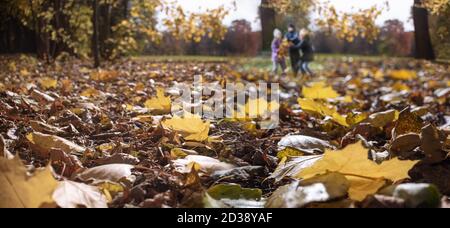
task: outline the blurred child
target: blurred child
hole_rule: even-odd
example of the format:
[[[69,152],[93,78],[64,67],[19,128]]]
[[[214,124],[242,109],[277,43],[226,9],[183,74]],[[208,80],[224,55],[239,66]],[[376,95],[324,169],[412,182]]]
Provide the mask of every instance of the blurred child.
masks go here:
[[[273,73],[277,74],[278,72],[279,66],[281,66],[282,73],[284,74],[286,70],[285,53],[285,51],[283,45],[283,37],[282,33],[279,29],[275,29],[274,32],[274,39],[273,39],[271,47],[272,47],[272,51]]]
[[[289,43],[289,55],[290,57],[292,70],[295,77],[297,76],[299,69],[300,54],[299,48],[298,45],[300,44],[299,33],[298,33],[294,24],[289,24],[288,27],[288,31],[285,36],[286,39]]]
[[[309,65],[313,60],[314,62],[314,51],[311,40],[310,35],[308,30],[304,29],[302,29],[299,34],[300,42],[296,47],[300,50],[302,54],[299,63],[298,67],[299,65],[300,70],[304,76],[307,75],[311,77],[313,76],[313,72],[310,70]]]

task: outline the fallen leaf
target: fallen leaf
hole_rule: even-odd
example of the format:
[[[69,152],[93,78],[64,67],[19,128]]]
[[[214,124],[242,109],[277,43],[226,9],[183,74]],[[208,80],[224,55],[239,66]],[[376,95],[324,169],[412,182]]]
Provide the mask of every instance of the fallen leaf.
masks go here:
[[[182,118],[178,117],[175,117],[171,119],[165,120],[161,123],[163,127],[173,130],[181,134],[183,138],[189,141],[193,141],[202,142],[207,140],[209,135],[210,123],[209,121],[204,122],[199,116],[191,116]]]
[[[409,80],[416,79],[417,77],[417,73],[414,71],[402,69],[403,70],[396,70],[390,71],[389,76],[394,79],[403,80]]]
[[[113,164],[124,164],[135,165],[139,163],[140,162],[139,159],[131,155],[123,153],[116,153],[111,156],[96,160],[95,162],[98,164],[102,165]]]
[[[301,98],[297,100],[303,110],[317,113],[323,116],[324,117],[331,117],[333,121],[345,127],[349,127],[349,125],[347,122],[346,117],[343,116],[336,111],[338,110],[328,107],[326,104],[315,101],[311,99],[303,99]]]
[[[194,163],[198,165],[200,170],[205,173],[211,174],[217,171],[225,170],[229,170],[235,168],[235,166],[231,164],[225,163],[213,158],[205,156],[197,155],[189,155],[182,159],[173,160],[173,164],[174,166],[176,171],[182,173],[188,173],[191,171],[190,167]]]
[[[435,126],[431,124],[430,124],[422,128],[420,136],[420,147],[423,151],[426,157],[426,161],[433,164],[438,163],[443,161],[447,158],[448,154],[448,152],[444,151],[443,148],[443,142],[441,142],[440,138],[439,133]]]
[[[119,183],[120,181],[129,177],[133,174],[131,171],[134,167],[133,165],[123,164],[111,164],[107,165],[104,165],[91,168],[84,171],[76,175],[76,178],[85,182],[92,181],[96,183],[108,181]]]
[[[366,196],[372,194],[381,188],[387,180],[394,182],[409,178],[408,171],[419,161],[401,161],[396,158],[386,161],[379,165],[368,159],[368,150],[364,148],[361,142],[350,145],[343,149],[338,151],[326,151],[323,158],[310,167],[304,169],[296,175],[297,178],[306,179],[329,172],[338,172],[346,176],[351,183],[349,193],[350,198],[361,202]]]
[[[98,187],[91,186],[84,184],[66,180],[59,183],[57,188],[53,193],[53,199],[59,207],[64,208],[77,208],[81,207],[88,208],[108,208],[105,196],[103,196]]]
[[[156,114],[167,114],[171,113],[172,107],[172,103],[170,97],[166,97],[165,94],[165,90],[162,88],[158,88],[157,91],[157,96],[146,101],[145,103],[145,107],[149,109]]]
[[[95,81],[107,82],[112,81],[118,78],[119,76],[119,72],[115,71],[111,71],[99,70],[100,71],[91,72],[90,78]]]
[[[39,81],[41,88],[45,90],[51,89],[53,88],[54,90],[57,86],[58,81],[57,80],[52,78],[45,77],[40,79],[39,80]]]
[[[306,156],[294,157],[284,158],[280,163],[276,169],[268,178],[269,179],[274,179],[276,183],[280,181],[286,177],[293,177],[299,173],[299,172],[308,167],[312,166],[312,165],[323,157],[322,155],[317,155],[313,156]]]
[[[234,184],[218,184],[208,189],[203,200],[204,206],[206,208],[262,208],[265,202],[261,200],[262,196],[262,191],[259,189],[242,188],[240,185]]]
[[[91,98],[93,97],[97,97],[101,95],[101,92],[97,90],[94,88],[88,88],[81,92],[80,96]]]
[[[393,140],[391,144],[389,149],[392,154],[395,155],[403,157],[402,155],[404,155],[412,151],[416,148],[420,146],[421,143],[419,135],[414,133],[411,133],[399,136]]]
[[[396,120],[396,110],[389,110],[384,112],[375,113],[369,116],[369,120],[368,120],[371,125],[375,127],[384,127],[388,124]]]
[[[324,140],[318,139],[313,137],[301,135],[290,135],[282,138],[278,144],[278,149],[279,151],[283,150],[287,148],[293,148],[305,153],[312,154],[318,153],[322,153],[324,152],[326,148],[334,148],[330,143]]]
[[[394,139],[401,135],[407,134],[410,133],[414,133],[418,134],[420,133],[423,126],[423,122],[421,118],[417,115],[411,112],[410,109],[411,108],[407,108],[400,112],[400,113],[397,121],[393,130],[393,137]]]
[[[70,141],[60,137],[52,135],[49,135],[37,132],[33,132],[26,135],[26,139],[27,138],[33,150],[41,156],[44,157],[50,157],[50,149],[59,149],[63,151],[68,154],[82,154],[85,150],[85,148],[78,145]]]
[[[315,202],[325,202],[345,197],[349,189],[350,184],[344,175],[337,173],[328,173],[300,182],[296,181],[291,184],[283,186],[277,189],[267,201],[266,206],[268,208],[300,208]]]
[[[57,186],[57,181],[55,180],[49,167],[42,171],[36,171],[33,176],[29,176],[25,167],[22,163],[19,157],[9,160],[3,157],[0,157],[0,208],[28,208],[49,207],[54,204],[52,197],[54,191]]]
[[[331,86],[327,86],[325,82],[315,82],[317,83],[313,83],[310,87],[304,86],[302,89],[302,91],[304,98],[313,99],[332,99],[337,98],[340,96]]]

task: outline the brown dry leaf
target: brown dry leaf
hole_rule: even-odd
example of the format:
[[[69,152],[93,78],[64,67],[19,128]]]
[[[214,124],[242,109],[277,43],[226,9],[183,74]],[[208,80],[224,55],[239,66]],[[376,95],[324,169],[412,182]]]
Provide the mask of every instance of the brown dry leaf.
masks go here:
[[[410,133],[414,133],[418,134],[420,133],[423,126],[423,122],[421,118],[416,114],[411,112],[410,108],[407,108],[400,112],[399,117],[393,130],[393,137],[394,139],[401,135],[407,134]]]
[[[101,192],[98,187],[91,186],[84,184],[66,180],[59,183],[56,189],[53,194],[53,198],[57,205],[62,208],[77,208],[81,207],[88,208],[108,208],[107,202],[105,196]]]
[[[393,140],[390,146],[390,152],[395,155],[403,157],[402,155],[406,155],[407,153],[412,151],[416,148],[420,146],[420,137],[418,134],[412,133],[411,133],[399,136]]]
[[[30,124],[32,128],[35,132],[41,132],[45,134],[53,134],[51,135],[62,134],[66,132],[57,127],[52,126],[48,124],[38,121],[30,121]]]
[[[364,148],[361,142],[356,144],[350,145],[343,149],[338,151],[326,151],[323,158],[310,167],[302,170],[295,176],[298,178],[306,179],[329,172],[337,172],[346,176],[351,183],[349,194],[350,198],[361,202],[367,196],[375,192],[384,185],[386,179],[387,180],[394,182],[409,178],[408,171],[419,161],[401,161],[396,158],[384,162],[380,165],[377,164],[368,159],[368,149]]]
[[[85,148],[78,145],[70,141],[60,137],[52,135],[45,134],[37,132],[27,134],[26,136],[30,144],[32,149],[42,157],[49,157],[51,149],[59,149],[69,154],[82,154],[85,150]]]
[[[0,156],[0,208],[27,208],[50,207],[54,205],[52,195],[57,186],[57,181],[55,180],[49,167],[42,171],[36,171],[33,176],[29,176],[25,167],[18,156],[11,160],[1,157]]]
[[[114,164],[124,164],[135,165],[139,163],[140,162],[139,159],[131,155],[123,153],[116,153],[111,156],[105,158],[99,159],[95,161],[96,163],[101,165]]]
[[[430,124],[422,128],[420,136],[421,143],[420,146],[424,153],[426,157],[426,162],[432,163],[432,164],[441,162],[445,160],[447,158],[448,154],[447,152],[443,150],[443,142],[441,142],[438,130],[437,129],[434,125]]]

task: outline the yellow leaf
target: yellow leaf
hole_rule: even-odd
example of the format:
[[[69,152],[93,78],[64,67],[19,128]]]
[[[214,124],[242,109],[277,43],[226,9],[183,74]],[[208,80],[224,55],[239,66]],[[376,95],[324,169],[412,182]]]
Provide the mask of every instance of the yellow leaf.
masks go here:
[[[317,113],[323,116],[324,117],[328,116],[332,118],[332,120],[341,125],[345,127],[349,127],[349,125],[347,122],[346,117],[343,116],[338,113],[337,110],[329,107],[323,103],[317,102],[311,99],[303,99],[301,98],[297,100],[303,110]]]
[[[158,88],[157,91],[157,96],[154,98],[148,99],[145,103],[145,107],[149,109],[154,112],[156,112],[159,114],[167,114],[171,112],[172,104],[170,97],[168,97],[164,96],[165,92],[163,88]]]
[[[31,74],[27,69],[23,69],[20,71],[20,75],[24,77],[30,76]]]
[[[417,77],[417,73],[414,71],[407,70],[403,69],[404,70],[394,70],[389,73],[389,76],[394,79],[403,80],[409,80],[416,79]]]
[[[315,163],[314,165],[299,172],[296,176],[298,178],[306,179],[329,172],[337,172],[346,176],[351,182],[351,186],[349,192],[353,192],[355,194],[352,199],[356,200],[360,200],[373,193],[375,188],[382,186],[380,179],[396,182],[408,178],[408,171],[419,161],[401,161],[396,158],[386,161],[379,165],[373,162],[368,159],[368,150],[363,147],[361,142],[349,146],[339,151],[326,151],[323,158]],[[360,179],[368,179],[366,181]]]
[[[165,120],[162,123],[163,127],[173,130],[180,133],[186,140],[192,141],[196,141],[201,142],[207,140],[209,135],[210,123],[209,121],[204,122],[199,116],[191,115],[183,118],[175,117],[171,119]]]
[[[394,90],[399,91],[410,91],[411,89],[410,87],[405,84],[400,82],[401,81],[397,81],[392,87]]]
[[[46,77],[41,79],[40,78],[39,82],[41,86],[44,90],[47,90],[53,88],[54,90],[57,86],[58,81],[55,79]]]
[[[95,81],[98,81],[105,82],[114,80],[118,78],[119,74],[117,71],[107,71],[101,70],[97,72],[92,72],[90,78]]]
[[[336,98],[340,96],[331,86],[326,86],[326,82],[316,82],[310,87],[308,87],[304,86],[302,92],[303,90],[303,95],[305,98],[314,99],[332,99]]]
[[[363,201],[367,196],[372,195],[376,193],[386,184],[386,180],[382,178],[374,179],[361,178],[361,177],[346,176],[346,177],[350,184],[350,187],[348,193],[350,198],[356,201]]]
[[[85,90],[79,95],[86,97],[96,97],[100,95],[100,92],[94,88],[89,88]]]
[[[11,160],[1,157],[0,158],[0,208],[33,208],[54,206],[54,202],[52,198],[52,195],[58,184],[54,178],[49,168],[42,171],[38,171],[31,177],[27,175],[27,170],[18,157]]]

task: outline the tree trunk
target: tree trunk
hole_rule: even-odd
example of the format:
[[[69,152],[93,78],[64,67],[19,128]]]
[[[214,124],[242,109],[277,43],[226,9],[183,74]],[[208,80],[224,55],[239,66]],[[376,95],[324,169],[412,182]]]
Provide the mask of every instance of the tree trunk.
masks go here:
[[[413,7],[413,17],[415,29],[415,57],[418,59],[435,60],[435,54],[433,48],[429,29],[429,25],[428,10],[424,8],[420,7],[422,0],[414,0],[415,5]]]
[[[267,7],[268,1],[269,0],[262,0],[259,9],[260,18],[261,22],[262,36],[263,43],[262,44],[263,50],[269,50],[273,39],[273,32],[276,27],[276,13],[274,9],[270,8]]]
[[[99,7],[98,0],[93,0],[93,28],[92,47],[92,53],[94,60],[94,67],[97,68],[100,66],[100,62],[99,43],[99,17],[98,19]]]

